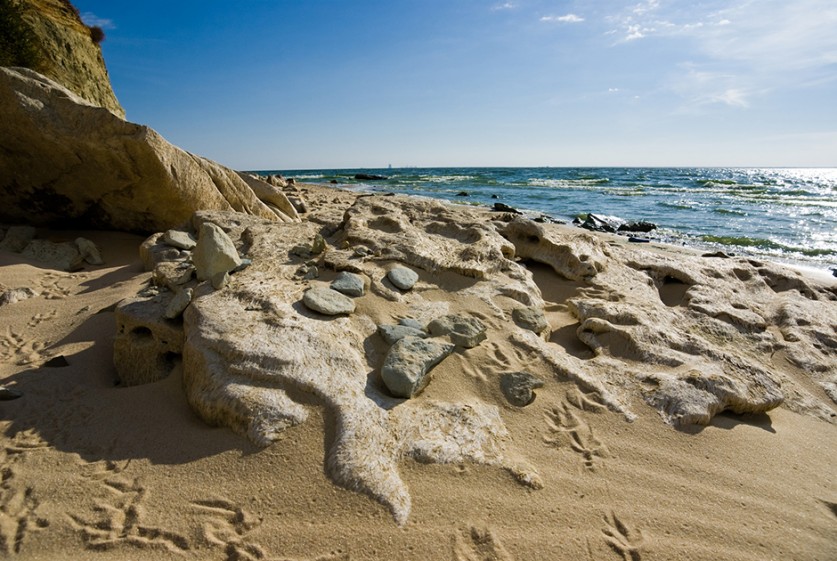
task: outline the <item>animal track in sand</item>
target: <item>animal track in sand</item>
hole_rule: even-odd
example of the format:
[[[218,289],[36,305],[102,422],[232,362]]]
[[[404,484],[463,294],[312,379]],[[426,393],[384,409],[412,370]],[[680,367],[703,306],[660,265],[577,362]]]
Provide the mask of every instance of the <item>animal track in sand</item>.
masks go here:
[[[565,402],[559,407],[555,407],[546,411],[546,421],[548,432],[543,438],[545,442],[559,448],[568,447],[583,458],[585,468],[591,471],[595,471],[598,463],[609,455],[608,449],[595,436],[591,427],[571,411]]]
[[[0,454],[0,551],[8,556],[14,554],[20,553],[23,544],[30,532],[45,528],[50,524],[47,520],[37,514],[40,503],[35,496],[33,487],[21,485],[16,481],[16,475],[13,465],[21,458],[23,454],[46,446],[26,446],[27,438],[19,438],[17,433],[12,445],[6,445]]]
[[[51,321],[57,317],[57,310],[54,309],[49,312],[45,313],[39,313],[33,316],[27,324],[28,327],[36,327],[43,322]]]
[[[225,555],[225,561],[259,561],[268,559],[266,552],[260,545],[247,541],[247,535],[261,524],[261,520],[255,517],[231,501],[220,498],[209,499],[192,501],[192,505],[213,517],[202,526],[204,538],[210,543],[222,547]],[[348,553],[339,552],[318,557],[313,561],[349,561]],[[284,557],[282,561],[290,561]]]
[[[37,282],[41,289],[41,295],[48,300],[62,299],[66,298],[72,294],[72,288],[67,281],[73,281],[86,278],[85,275],[62,274],[62,273],[51,272],[43,275]]]
[[[8,363],[10,362],[20,366],[31,364],[42,361],[46,358],[45,350],[49,345],[50,341],[38,341],[34,339],[28,339],[6,327],[6,333],[0,336],[0,361]]]
[[[605,541],[611,549],[620,555],[624,561],[641,561],[641,555],[640,550],[643,545],[645,540],[641,530],[637,529],[632,531],[612,512],[604,517],[606,526],[602,531]]]
[[[513,558],[489,528],[481,528],[472,527],[456,535],[453,548],[455,561],[513,561]]]
[[[568,402],[579,410],[591,412],[595,413],[607,411],[607,407],[603,402],[600,395],[596,391],[586,393],[577,388],[567,392],[566,397]]]
[[[141,520],[144,516],[143,503],[148,491],[139,483],[138,479],[127,479],[121,476],[108,478],[103,481],[104,486],[111,496],[110,500],[97,502],[94,509],[99,515],[99,520],[91,522],[76,514],[68,514],[71,524],[82,533],[82,538],[86,548],[94,550],[108,550],[124,544],[145,549],[154,548],[162,548],[174,553],[182,553],[190,549],[186,536],[159,528],[144,525]]]

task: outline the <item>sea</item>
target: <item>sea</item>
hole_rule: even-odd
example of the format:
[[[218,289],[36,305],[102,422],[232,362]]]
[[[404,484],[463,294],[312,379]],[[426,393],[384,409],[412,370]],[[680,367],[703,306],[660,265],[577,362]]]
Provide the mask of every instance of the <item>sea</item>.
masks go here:
[[[837,267],[837,168],[476,168],[402,168],[306,170],[264,170],[257,173],[281,174],[298,182],[328,185],[353,191],[406,194],[447,200],[455,203],[491,207],[498,202],[516,208],[532,218],[542,216],[569,223],[590,213],[615,217],[628,221],[648,221],[657,225],[657,229],[642,236],[653,241],[776,261],[826,271]],[[384,176],[381,180],[355,179],[358,174]]]

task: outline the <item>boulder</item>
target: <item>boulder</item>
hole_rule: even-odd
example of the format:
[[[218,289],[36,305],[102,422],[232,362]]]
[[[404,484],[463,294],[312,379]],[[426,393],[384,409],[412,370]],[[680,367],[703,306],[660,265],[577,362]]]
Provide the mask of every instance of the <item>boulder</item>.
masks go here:
[[[418,274],[412,270],[402,266],[395,266],[387,272],[387,277],[393,285],[402,290],[411,290],[419,278]]]
[[[364,279],[359,275],[346,271],[341,271],[330,286],[330,288],[348,296],[355,297],[363,296],[365,290]]]
[[[387,180],[389,177],[375,174],[359,173],[354,176],[356,180],[374,181],[378,181]]]
[[[192,258],[198,280],[209,280],[219,273],[227,273],[240,265],[241,261],[237,251],[231,239],[221,228],[209,221],[201,225],[199,237],[193,253]]]
[[[381,368],[381,375],[385,384],[393,396],[405,398],[412,398],[425,388],[430,379],[429,372],[455,349],[455,345],[434,339],[426,339],[415,337],[406,337],[396,342],[390,349]]]
[[[103,265],[104,263],[99,248],[90,240],[80,237],[75,240],[75,244],[78,249],[79,255],[82,260],[92,265]]]
[[[36,234],[36,229],[30,226],[12,226],[6,231],[5,235],[0,243],[0,250],[18,253],[22,252],[26,247],[34,238]]]
[[[21,253],[25,257],[48,265],[54,268],[67,271],[80,269],[81,257],[75,244],[69,243],[57,243],[46,240],[35,239],[30,241]]]
[[[448,315],[434,320],[429,323],[427,327],[428,331],[434,336],[449,336],[450,340],[456,345],[467,348],[474,348],[487,338],[486,331],[486,326],[478,318],[466,316]]]
[[[319,313],[330,316],[348,314],[354,312],[355,308],[355,304],[352,299],[330,288],[324,287],[315,287],[306,291],[303,297],[303,304],[308,308]]]
[[[184,224],[199,209],[234,210],[272,220],[292,221],[296,219],[276,209],[276,188],[266,184],[264,195],[273,206],[268,206],[236,172],[173,146],[150,128],[129,122],[81,98],[57,83],[32,70],[2,67],[0,71],[0,172],[0,220],[61,227],[65,226],[145,232],[161,231]]]

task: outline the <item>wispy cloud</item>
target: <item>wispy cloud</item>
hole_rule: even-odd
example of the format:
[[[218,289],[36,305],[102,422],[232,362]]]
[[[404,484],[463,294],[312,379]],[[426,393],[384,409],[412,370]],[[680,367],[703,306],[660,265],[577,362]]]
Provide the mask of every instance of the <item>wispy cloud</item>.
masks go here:
[[[517,5],[511,2],[506,2],[501,4],[497,4],[491,7],[491,10],[494,11],[509,10],[513,9],[517,7]]]
[[[579,23],[585,21],[583,17],[582,17],[572,13],[560,16],[549,15],[540,17],[541,22],[573,23]]]
[[[87,26],[91,27],[96,26],[106,30],[116,29],[116,25],[111,19],[98,17],[93,12],[86,12],[81,14],[81,19]]]

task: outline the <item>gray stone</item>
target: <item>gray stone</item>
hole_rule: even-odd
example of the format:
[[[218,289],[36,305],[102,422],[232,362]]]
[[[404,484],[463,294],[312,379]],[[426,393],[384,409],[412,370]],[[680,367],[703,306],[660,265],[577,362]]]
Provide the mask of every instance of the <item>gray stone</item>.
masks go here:
[[[454,345],[443,341],[413,337],[407,337],[398,341],[390,348],[381,370],[382,379],[389,390],[395,397],[411,398],[421,392],[426,386],[430,379],[429,372],[455,349]]]
[[[502,374],[500,382],[502,391],[506,398],[511,404],[519,407],[523,407],[532,403],[535,398],[534,389],[540,388],[544,386],[544,382],[538,377],[527,372],[512,372]]]
[[[231,239],[221,228],[214,224],[208,222],[201,225],[199,239],[195,247],[192,258],[195,266],[198,280],[206,280],[210,279],[219,273],[227,273],[240,265],[241,261]]]
[[[418,330],[425,331],[425,325],[421,322],[415,319],[411,318],[404,318],[399,321],[399,325],[410,327],[414,328]]]
[[[513,310],[512,317],[516,324],[523,328],[534,332],[540,334],[550,328],[542,309],[529,307],[528,308],[517,308]]]
[[[191,302],[193,294],[193,290],[190,288],[186,288],[177,291],[167,306],[165,312],[164,316],[169,319],[174,319],[180,316],[186,308]]]
[[[330,285],[332,289],[348,296],[359,297],[364,295],[365,286],[363,277],[354,273],[342,270]]]
[[[298,244],[291,248],[290,252],[292,255],[306,259],[310,258],[312,255],[311,246],[306,244]]]
[[[196,246],[196,242],[190,233],[178,230],[172,230],[165,231],[162,240],[164,243],[172,247],[185,250],[191,250]]]
[[[0,293],[0,306],[17,303],[17,302],[31,298],[37,295],[35,291],[27,287],[10,289]]]
[[[378,332],[388,344],[392,345],[403,338],[408,337],[426,338],[428,334],[422,330],[413,327],[401,325],[380,325],[378,328]]]
[[[412,270],[402,266],[396,266],[388,271],[387,277],[393,285],[402,290],[411,290],[419,278],[418,274]]]
[[[36,232],[36,228],[29,226],[11,226],[0,243],[0,250],[20,253],[29,243],[35,236]]]
[[[224,271],[220,271],[211,277],[210,281],[211,285],[217,290],[224,288],[229,283],[230,277],[228,272]]]
[[[467,348],[471,348],[477,346],[481,342],[486,339],[486,326],[477,318],[465,316],[448,315],[431,321],[428,325],[428,331],[434,336],[449,336],[451,341],[455,344]]]
[[[324,287],[315,287],[306,291],[303,297],[303,302],[305,306],[314,311],[327,315],[334,315],[349,314],[355,311],[355,304],[352,299],[334,290]]]

